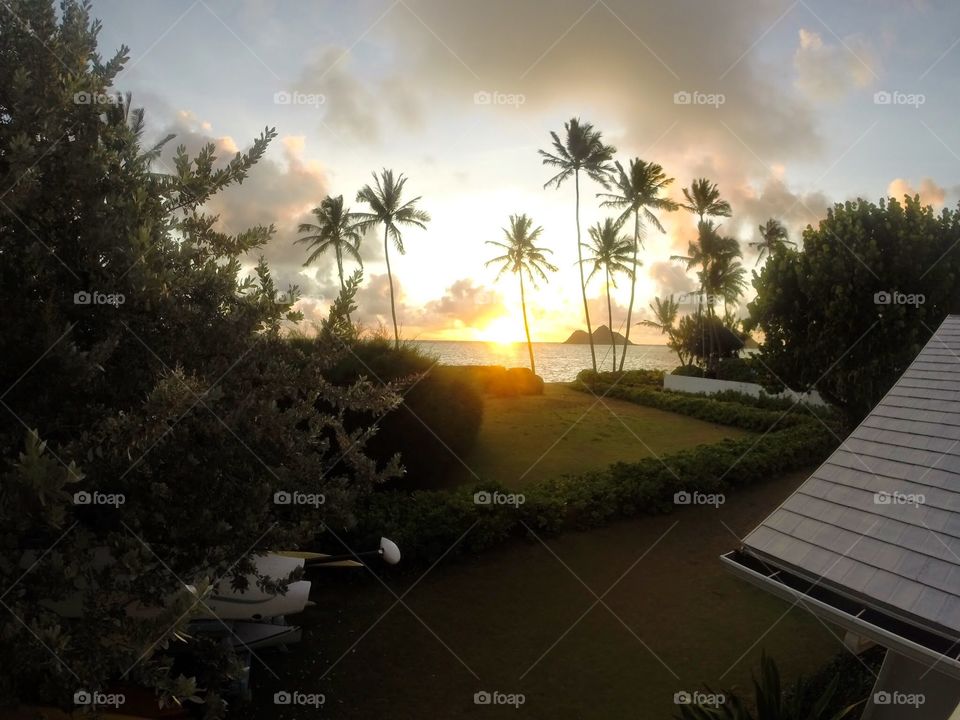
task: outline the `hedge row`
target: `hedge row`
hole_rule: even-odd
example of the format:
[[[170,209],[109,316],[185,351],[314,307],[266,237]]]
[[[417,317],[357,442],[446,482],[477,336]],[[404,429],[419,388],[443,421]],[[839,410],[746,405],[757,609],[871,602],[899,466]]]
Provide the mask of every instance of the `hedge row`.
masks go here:
[[[798,405],[795,412],[786,413],[795,403],[777,400],[768,405],[746,401],[735,393],[727,393],[720,398],[710,396],[664,391],[653,387],[614,385],[599,382],[588,385],[576,383],[571,387],[585,391],[590,391],[597,396],[621,399],[634,403],[684,415],[710,422],[726,425],[754,432],[763,432],[773,426],[780,428],[792,427],[802,423],[817,421],[809,416],[809,408]]]
[[[659,392],[655,401],[641,388],[617,388],[625,399],[663,403],[657,407],[750,430],[766,431],[777,421],[776,428],[761,438],[754,436],[686,449],[660,459],[648,458],[635,462],[614,464],[605,469],[535,483],[523,488],[524,500],[521,504],[476,504],[475,492],[501,493],[501,499],[509,500],[510,490],[489,482],[472,488],[406,493],[398,491],[376,492],[358,512],[362,522],[356,533],[356,543],[375,544],[381,533],[398,541],[411,564],[430,563],[440,558],[460,539],[453,553],[482,551],[512,536],[523,536],[529,527],[539,534],[594,527],[621,518],[671,511],[675,492],[725,493],[794,470],[805,468],[826,456],[836,446],[833,434],[814,418],[800,414],[787,414],[712,399]]]

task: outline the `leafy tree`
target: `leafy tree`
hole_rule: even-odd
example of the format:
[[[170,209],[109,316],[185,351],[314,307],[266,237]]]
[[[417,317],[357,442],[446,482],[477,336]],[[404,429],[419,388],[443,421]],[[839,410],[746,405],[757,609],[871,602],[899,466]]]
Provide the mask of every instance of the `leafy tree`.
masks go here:
[[[646,162],[638,158],[633,158],[629,164],[629,174],[623,167],[619,161],[615,163],[617,173],[614,179],[614,185],[616,192],[601,194],[604,199],[600,206],[622,208],[623,212],[617,221],[623,224],[632,212],[634,219],[633,242],[633,257],[631,279],[631,291],[626,324],[625,340],[619,368],[623,370],[630,334],[635,293],[638,249],[642,248],[643,226],[640,219],[641,211],[645,222],[649,222],[662,233],[665,231],[658,218],[653,214],[653,210],[673,211],[680,207],[676,202],[659,196],[673,182],[674,178],[668,178],[660,165]]]
[[[424,230],[431,217],[428,213],[416,207],[419,196],[403,203],[402,196],[407,179],[402,173],[395,177],[393,170],[383,169],[379,176],[374,174],[374,186],[366,185],[358,192],[357,201],[367,203],[372,212],[356,213],[358,229],[365,230],[378,224],[382,224],[384,228],[384,249],[389,281],[392,319],[395,339],[395,348],[400,348],[399,333],[395,307],[394,287],[389,255],[389,242],[391,238],[399,254],[405,254],[401,230],[402,226],[413,226]]]
[[[616,150],[613,146],[604,144],[601,132],[594,129],[591,123],[583,123],[576,117],[564,124],[565,135],[562,141],[556,132],[551,132],[553,152],[539,151],[543,164],[558,169],[558,173],[543,186],[559,188],[563,182],[573,176],[575,188],[575,215],[578,257],[582,297],[593,370],[597,371],[597,365],[586,291],[586,280],[584,276],[580,216],[580,172],[607,188],[609,177],[613,170],[610,162]]]
[[[681,342],[677,322],[679,311],[679,304],[672,293],[667,299],[655,298],[649,306],[654,316],[654,320],[643,320],[639,324],[659,330],[662,334],[666,334],[668,339],[667,346],[676,353],[682,366],[688,365],[691,356],[685,352]]]
[[[692,704],[679,706],[677,720],[840,720],[849,717],[862,701],[835,713],[828,711],[836,693],[840,678],[837,674],[819,697],[808,703],[804,700],[803,677],[797,681],[791,693],[783,693],[781,685],[780,673],[774,661],[764,654],[761,659],[760,678],[753,677],[753,700],[749,703],[734,693],[722,693],[724,702],[714,705]],[[708,694],[721,695],[713,692],[708,690]]]
[[[825,399],[844,410],[852,422],[861,419],[881,398],[911,362],[948,312],[958,310],[958,274],[960,259],[956,245],[960,240],[960,211],[945,209],[938,214],[915,198],[905,197],[902,202],[892,198],[876,204],[860,199],[833,206],[816,228],[808,226],[803,234],[801,249],[773,254],[753,281],[758,297],[748,305],[750,315],[745,324],[746,331],[760,330],[762,360],[791,390],[817,389]]]
[[[67,0],[58,13],[48,1],[12,0],[0,15],[0,117],[0,289],[5,325],[0,341],[0,582],[4,590],[0,623],[0,703],[39,702],[71,707],[74,691],[100,689],[119,679],[156,689],[162,703],[202,698],[212,718],[225,712],[218,688],[234,677],[239,665],[219,643],[184,632],[217,580],[245,588],[253,571],[252,554],[302,545],[326,529],[350,526],[355,502],[376,483],[399,472],[395,462],[379,468],[363,453],[370,426],[346,430],[343,417],[360,409],[385,413],[399,402],[396,392],[362,383],[340,388],[324,381],[323,370],[341,351],[321,337],[322,350],[307,356],[281,338],[283,325],[301,319],[293,309],[297,288],[280,293],[262,259],[251,277],[240,277],[241,261],[270,241],[272,226],[260,226],[229,236],[202,209],[211,197],[246,178],[276,133],[267,128],[246,151],[221,161],[210,144],[192,159],[181,146],[168,164],[159,164],[161,146],[142,146],[143,113],[110,87],[127,60],[126,47],[104,62],[97,53],[98,23],[91,19],[89,5]],[[273,493],[283,490],[323,494],[327,502],[319,508],[274,504]],[[171,675],[172,658],[187,652],[199,660],[194,677]],[[55,613],[50,603],[69,599],[80,604],[80,618]],[[283,590],[289,578],[254,577],[257,586]],[[132,598],[144,607],[144,618],[127,612]],[[115,503],[82,502],[96,492]]]
[[[781,222],[771,217],[763,224],[759,226],[760,240],[758,241],[749,243],[749,247],[755,247],[758,251],[758,256],[755,265],[758,265],[765,255],[771,255],[784,249],[788,246],[794,246],[797,244],[788,239],[788,232]]]
[[[727,324],[724,320],[713,315],[704,314],[700,315],[693,314],[682,317],[677,326],[677,341],[683,354],[689,358],[694,358],[702,365],[712,364],[715,376],[722,360],[737,356],[744,346],[744,336],[733,326]],[[705,342],[706,337],[710,339],[709,344]]]
[[[359,247],[362,240],[362,234],[357,226],[357,216],[348,208],[344,209],[344,197],[340,195],[335,197],[328,196],[312,212],[316,219],[317,223],[300,223],[298,232],[305,235],[294,243],[306,243],[310,252],[303,266],[309,265],[331,248],[334,250],[341,292],[346,289],[343,268],[343,258],[345,254],[350,256],[362,267],[362,260],[359,254]]]
[[[554,272],[558,269],[545,258],[552,250],[534,245],[544,230],[541,226],[532,227],[532,220],[525,214],[510,216],[510,227],[503,229],[506,242],[489,241],[485,243],[498,248],[504,253],[487,262],[486,266],[501,264],[497,279],[507,271],[518,275],[520,285],[522,310],[531,370],[536,375],[535,361],[528,321],[525,298],[524,273],[535,288],[537,279],[548,281],[545,269]]]
[[[616,287],[616,273],[622,273],[632,277],[633,271],[632,260],[633,244],[627,236],[620,235],[621,225],[614,219],[608,218],[603,222],[589,228],[590,243],[584,246],[592,251],[592,255],[582,259],[581,262],[592,263],[593,268],[587,277],[587,283],[598,272],[603,269],[605,276],[609,328],[611,336],[613,371],[617,370],[616,337],[614,333],[610,287],[612,283]]]

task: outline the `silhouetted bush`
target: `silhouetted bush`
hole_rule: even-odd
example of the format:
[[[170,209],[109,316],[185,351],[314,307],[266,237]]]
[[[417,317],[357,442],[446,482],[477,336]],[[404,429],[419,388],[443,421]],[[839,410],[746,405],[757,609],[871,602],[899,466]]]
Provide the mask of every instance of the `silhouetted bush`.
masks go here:
[[[691,377],[704,377],[704,372],[703,368],[692,364],[690,365],[685,365],[676,367],[671,372],[672,375]]]
[[[475,444],[483,414],[483,399],[479,384],[459,367],[444,366],[412,344],[403,343],[396,349],[392,340],[376,336],[351,342],[349,351],[325,375],[327,379],[339,385],[349,384],[364,376],[375,383],[394,384],[404,400],[397,408],[380,419],[376,434],[368,441],[367,452],[381,463],[398,453],[406,471],[403,477],[392,482],[406,488],[442,487],[450,471],[461,462],[457,458],[467,455]],[[309,349],[314,341],[307,338],[293,338],[289,341],[302,349]],[[369,424],[370,418],[359,415],[349,419],[358,426]]]
[[[845,650],[841,651],[830,661],[808,677],[801,678],[799,682],[799,693],[803,704],[808,707],[818,698],[822,696],[835,678],[840,678],[835,693],[824,711],[824,717],[833,717],[836,713],[869,697],[881,668],[886,651],[884,648],[877,646],[857,656]],[[795,692],[793,688],[788,688],[787,695]]]
[[[460,366],[448,366],[449,371],[475,384],[483,394],[500,397],[524,395],[539,395],[543,393],[544,383],[542,379],[527,368],[521,367],[508,369],[502,366],[462,365]]]

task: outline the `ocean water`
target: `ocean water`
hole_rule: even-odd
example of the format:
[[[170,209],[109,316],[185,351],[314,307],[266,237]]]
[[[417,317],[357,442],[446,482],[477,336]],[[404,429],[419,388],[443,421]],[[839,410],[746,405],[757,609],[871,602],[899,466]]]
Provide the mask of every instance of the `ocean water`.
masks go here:
[[[502,365],[508,367],[530,367],[526,343],[493,343],[478,341],[414,341],[424,352],[445,364],[460,365]],[[533,343],[538,374],[547,382],[564,382],[574,380],[579,371],[591,366],[589,345],[569,345],[561,343]],[[624,369],[657,369],[669,371],[679,364],[676,354],[663,345],[633,345],[628,347]],[[610,345],[596,345],[597,361],[601,370],[612,370],[612,349]],[[618,363],[623,347],[617,344]]]

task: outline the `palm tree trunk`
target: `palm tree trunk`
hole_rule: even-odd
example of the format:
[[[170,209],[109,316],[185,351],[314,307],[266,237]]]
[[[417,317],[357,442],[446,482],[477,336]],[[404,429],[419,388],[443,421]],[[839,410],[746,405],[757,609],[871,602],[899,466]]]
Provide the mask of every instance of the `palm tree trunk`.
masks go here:
[[[342,256],[340,248],[338,244],[335,248],[337,265],[341,292],[345,291],[345,286],[343,274]],[[352,323],[349,312],[347,311],[346,316],[348,323]]]
[[[594,341],[589,313],[583,265],[581,238],[581,231],[579,215],[579,171],[575,171],[576,206],[577,246],[578,253],[580,278],[586,325],[589,341],[593,372],[597,371],[596,355],[594,345]]]
[[[524,325],[530,362],[531,371],[535,376],[536,374],[535,362],[529,328],[525,300],[525,292],[522,271],[520,271],[519,274],[520,279],[521,299]]]
[[[638,209],[635,209],[635,218],[634,241],[632,271],[630,300],[628,307],[628,312],[625,330],[625,340],[620,361],[619,370],[623,371],[627,349],[629,342],[632,318],[632,309],[634,304],[637,266],[639,235],[639,224]]]
[[[617,368],[617,359],[615,335],[612,326],[612,309],[610,289],[610,281],[609,268],[605,268],[606,284],[607,301],[608,309],[608,319],[610,330],[610,340],[612,347],[612,362],[613,372],[616,372]]]
[[[394,287],[389,258],[388,232],[389,226],[385,224],[384,241],[385,258],[388,275],[390,294],[391,311],[395,337],[395,348],[399,350],[399,335],[395,308]]]

